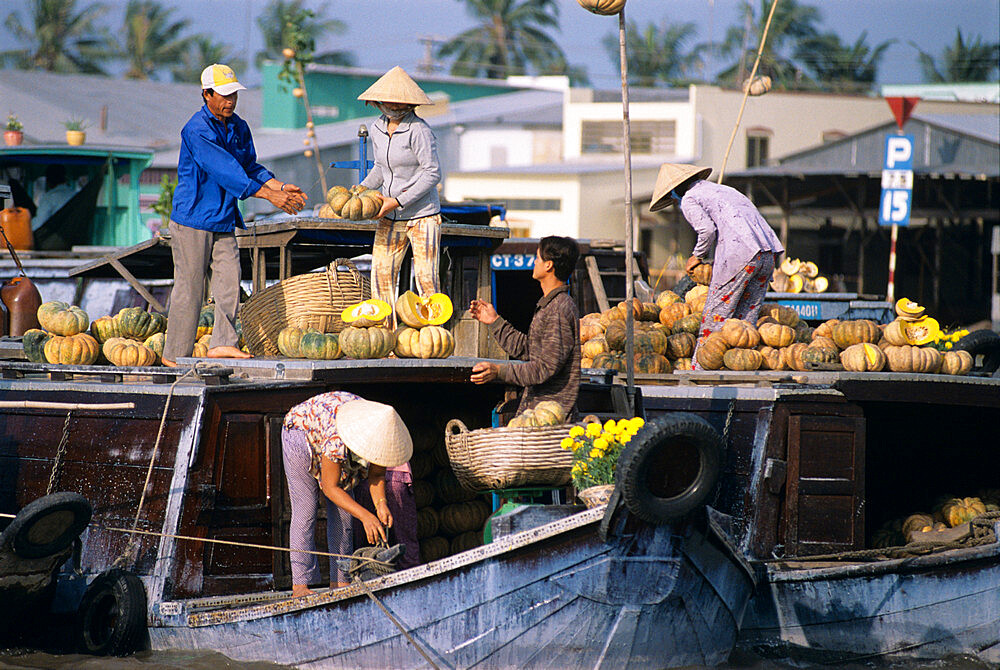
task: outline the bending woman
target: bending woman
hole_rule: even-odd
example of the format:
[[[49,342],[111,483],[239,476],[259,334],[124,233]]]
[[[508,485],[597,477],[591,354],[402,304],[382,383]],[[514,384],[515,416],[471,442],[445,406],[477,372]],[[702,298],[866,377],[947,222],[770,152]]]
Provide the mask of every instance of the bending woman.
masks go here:
[[[358,98],[380,110],[382,115],[369,126],[375,165],[360,185],[381,191],[383,203],[376,217],[378,221],[372,253],[372,296],[394,305],[398,293],[400,267],[409,244],[413,247],[413,264],[417,287],[421,297],[439,292],[440,203],[437,188],[441,175],[434,134],[427,123],[415,114],[415,106],[432,102],[424,92],[398,65],[381,77]]]
[[[315,521],[320,491],[325,496],[327,504],[327,540],[329,553],[347,555],[353,552],[352,516],[361,523],[370,544],[387,541],[387,528],[394,524],[386,498],[385,485],[386,468],[406,464],[412,453],[412,440],[402,420],[391,406],[362,399],[354,394],[339,391],[317,395],[293,407],[285,417],[282,433],[283,461],[291,506],[291,521],[289,533],[290,559],[294,597],[312,593],[308,586],[320,580],[317,556],[306,552],[315,550]],[[355,486],[366,479],[376,511],[374,515],[356,502],[351,493]],[[334,588],[348,585],[348,575],[337,568],[335,557],[330,558],[330,587]]]

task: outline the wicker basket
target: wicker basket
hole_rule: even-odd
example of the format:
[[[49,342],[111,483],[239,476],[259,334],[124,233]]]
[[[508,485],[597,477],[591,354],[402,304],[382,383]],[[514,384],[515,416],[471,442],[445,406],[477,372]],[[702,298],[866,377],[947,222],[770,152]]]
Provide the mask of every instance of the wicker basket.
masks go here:
[[[561,486],[569,483],[573,461],[572,452],[561,448],[560,443],[568,434],[569,424],[545,427],[468,429],[461,420],[453,419],[446,425],[445,442],[452,469],[463,486],[474,491],[493,490],[528,486]]]
[[[252,295],[241,308],[240,315],[244,340],[252,354],[256,356],[278,356],[277,339],[281,329],[291,325],[333,333],[341,331],[345,326],[340,317],[346,307],[370,298],[370,281],[360,273],[349,259],[336,259],[323,271],[289,277]]]

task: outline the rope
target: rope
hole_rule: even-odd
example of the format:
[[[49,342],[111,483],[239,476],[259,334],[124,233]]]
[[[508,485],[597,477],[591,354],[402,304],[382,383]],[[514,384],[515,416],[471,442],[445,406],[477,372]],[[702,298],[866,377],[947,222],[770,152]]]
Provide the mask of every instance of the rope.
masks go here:
[[[729,155],[742,119],[743,114],[747,99],[749,95],[750,87],[748,83],[742,99],[736,123],[731,134],[719,173],[718,183],[722,184]],[[764,28],[754,64],[748,82],[753,83],[759,65],[769,29],[778,1],[779,0],[773,0],[767,20]]]
[[[176,387],[180,382],[196,371],[203,362],[199,361],[191,368],[176,378],[169,388],[165,401],[157,434],[149,464],[132,528],[133,532],[137,530],[152,473],[164,431],[167,416],[172,397]],[[112,567],[124,568],[128,562],[133,561],[138,548],[134,537],[130,537],[128,542],[121,555],[113,562]]]
[[[61,463],[68,444],[69,430],[69,425],[72,414],[72,410],[68,410],[65,419],[61,439],[57,449],[45,495],[51,494],[55,489],[58,484],[60,476]]]
[[[354,583],[359,584],[370,598],[378,605],[381,610],[387,617],[393,623],[420,654],[435,670],[440,670],[440,666],[438,666],[415,640],[402,624],[384,605],[375,595],[364,581],[360,579],[360,575],[354,575]],[[439,653],[435,652],[440,657]]]
[[[997,539],[993,524],[1000,519],[1000,512],[988,512],[969,521],[970,534],[960,539],[949,541],[936,541],[932,540],[909,543],[899,547],[876,548],[838,553],[793,557],[797,560],[812,561],[847,561],[851,562],[888,560],[895,559],[910,558],[943,552],[948,550],[968,548],[983,545],[996,543]],[[765,562],[792,560],[793,556],[777,559],[769,559]]]

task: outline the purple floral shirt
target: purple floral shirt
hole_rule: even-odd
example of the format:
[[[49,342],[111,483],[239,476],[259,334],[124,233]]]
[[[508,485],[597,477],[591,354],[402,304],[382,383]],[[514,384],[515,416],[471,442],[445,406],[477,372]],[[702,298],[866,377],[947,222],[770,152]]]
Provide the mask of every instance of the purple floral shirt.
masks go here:
[[[770,226],[747,197],[733,188],[704,180],[697,180],[684,194],[680,205],[682,213],[697,234],[697,241],[692,254],[704,260],[714,247],[712,285],[721,285],[734,278],[760,251],[783,252],[784,248]]]
[[[341,468],[340,488],[350,490],[367,477],[368,464],[352,454],[340,437],[337,428],[336,416],[339,408],[347,403],[360,398],[356,394],[340,391],[334,391],[314,396],[291,408],[285,417],[283,427],[300,430],[305,433],[312,452],[310,474],[318,480],[320,479],[320,464],[324,456],[338,463]]]

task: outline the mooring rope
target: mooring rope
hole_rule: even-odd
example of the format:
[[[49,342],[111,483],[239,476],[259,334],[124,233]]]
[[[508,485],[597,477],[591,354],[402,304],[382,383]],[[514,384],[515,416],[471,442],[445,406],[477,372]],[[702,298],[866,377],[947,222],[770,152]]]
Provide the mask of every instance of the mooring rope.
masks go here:
[[[354,579],[354,583],[359,584],[365,592],[378,606],[387,617],[400,631],[410,643],[431,666],[436,670],[440,670],[440,666],[438,666],[415,640],[402,624],[385,606],[381,601],[371,590],[365,582],[361,579],[359,575],[355,574]]]

